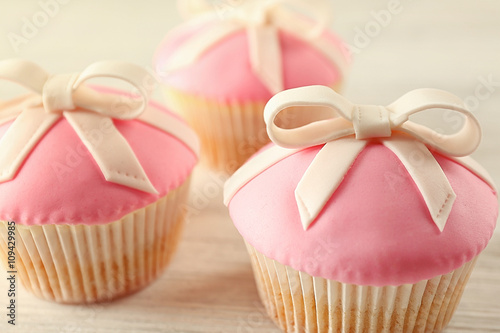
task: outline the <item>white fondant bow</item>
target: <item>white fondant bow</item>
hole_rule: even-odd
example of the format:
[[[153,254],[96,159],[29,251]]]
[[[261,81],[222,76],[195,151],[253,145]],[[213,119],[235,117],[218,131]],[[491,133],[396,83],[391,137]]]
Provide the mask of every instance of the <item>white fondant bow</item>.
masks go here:
[[[304,148],[324,144],[299,182],[295,191],[295,195],[303,227],[307,229],[321,211],[326,203],[338,187],[355,159],[368,143],[370,139],[376,139],[396,154],[410,174],[422,195],[434,222],[441,232],[444,228],[456,196],[446,176],[428,148],[435,150],[455,160],[468,168],[493,186],[486,172],[472,160],[462,157],[473,152],[479,144],[481,137],[480,126],[476,119],[466,108],[462,100],[451,94],[440,90],[430,89],[422,89],[411,91],[387,107],[366,105],[355,105],[328,87],[320,86],[311,86],[284,91],[273,97],[266,106],[264,114],[269,136],[273,142],[280,146],[265,151],[259,155],[235,173],[226,185],[226,203],[247,182],[257,175],[255,170],[261,172],[284,158]],[[460,113],[466,117],[461,129],[450,135],[443,135],[429,128],[408,120],[411,115],[433,109],[444,109]],[[280,127],[275,121],[283,111],[298,113],[306,117],[308,123],[302,127],[288,128]]]
[[[282,56],[279,35],[279,31],[282,30],[310,43],[330,60],[339,70],[343,77],[347,66],[347,61],[340,48],[332,47],[329,41],[320,36],[327,24],[328,18],[328,11],[322,10],[321,6],[314,6],[302,0],[252,0],[243,2],[224,11],[222,19],[212,13],[194,20],[192,24],[199,24],[208,20],[212,22],[204,30],[193,36],[177,48],[175,52],[167,59],[163,69],[166,74],[183,68],[194,63],[208,50],[223,39],[246,28],[249,42],[250,61],[254,72],[273,95],[284,89]],[[302,13],[310,13],[315,19],[314,23],[304,17]],[[185,10],[189,10],[190,6],[185,5]],[[199,3],[196,8],[200,7]]]
[[[198,142],[195,135],[183,122],[168,114],[152,108],[147,108],[149,95],[147,87],[156,81],[146,70],[139,66],[128,63],[112,61],[105,61],[92,64],[81,73],[58,75],[50,75],[37,65],[28,61],[16,59],[0,61],[0,78],[17,83],[33,91],[34,95],[15,99],[0,105],[0,125],[15,119],[0,141],[0,183],[13,179],[30,152],[42,138],[60,118],[64,117],[73,128],[93,157],[107,181],[123,185],[150,193],[157,193],[127,141],[114,126],[111,119],[127,120],[132,119],[140,120],[174,136],[184,142],[197,154]],[[102,93],[85,86],[83,82],[93,78],[113,78],[125,81],[132,85],[140,95],[140,100],[128,96]],[[102,136],[102,140],[94,140],[95,130]]]

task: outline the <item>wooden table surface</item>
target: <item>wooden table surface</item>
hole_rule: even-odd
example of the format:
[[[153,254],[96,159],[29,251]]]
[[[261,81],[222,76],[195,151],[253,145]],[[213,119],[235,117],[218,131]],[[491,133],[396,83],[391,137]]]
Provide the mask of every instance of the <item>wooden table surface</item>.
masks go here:
[[[357,52],[344,93],[355,102],[387,104],[410,89],[421,87],[434,87],[448,90],[468,100],[471,107],[483,126],[484,140],[474,157],[490,171],[496,182],[500,185],[500,159],[498,137],[500,125],[500,3],[496,0],[418,0],[371,0],[334,0],[335,16],[333,27]],[[17,300],[18,308],[17,327],[6,324],[7,282],[0,270],[0,324],[0,332],[76,333],[159,332],[232,332],[267,333],[280,332],[267,317],[258,298],[249,261],[242,240],[233,226],[222,203],[222,176],[197,168],[190,202],[193,209],[177,254],[166,272],[152,285],[135,294],[110,303],[86,306],[65,306],[42,301],[32,296],[19,287]],[[58,12],[25,43],[16,48],[8,41],[12,33],[22,34],[23,18],[29,19],[43,9],[38,1],[0,1],[0,45],[0,58],[22,57],[34,60],[56,72],[79,69],[93,61],[101,59],[124,59],[150,67],[151,55],[166,31],[179,22],[172,0],[151,0],[142,2],[130,0],[82,1],[75,0],[60,6]],[[500,332],[500,234],[497,230],[490,244],[479,259],[461,303],[446,332]],[[400,9],[368,39],[360,37],[364,29],[377,23],[376,14],[396,4]],[[0,82],[0,100],[2,95],[4,85]],[[223,0],[227,5],[238,2]]]

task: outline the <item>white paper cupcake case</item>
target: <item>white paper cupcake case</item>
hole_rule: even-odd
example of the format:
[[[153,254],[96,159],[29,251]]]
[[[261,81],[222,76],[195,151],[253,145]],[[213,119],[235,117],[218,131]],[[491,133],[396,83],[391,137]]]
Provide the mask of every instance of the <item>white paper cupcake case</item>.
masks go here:
[[[266,129],[263,113],[266,102],[254,102],[240,103],[233,101],[219,101],[189,94],[165,86],[163,90],[170,108],[182,116],[198,134],[201,144],[201,162],[213,169],[224,173],[231,174],[244,163],[247,159],[270,141]],[[294,119],[287,119],[290,127],[294,125]],[[340,88],[340,83],[332,86],[337,92]]]
[[[169,262],[176,248],[182,227],[185,213],[185,204],[189,187],[189,179],[158,201],[125,216],[120,220],[111,223],[99,225],[54,225],[32,226],[16,225],[16,268],[22,284],[30,291],[38,297],[63,303],[88,303],[105,301],[131,293],[145,286],[159,275]],[[6,265],[7,243],[7,221],[0,221],[0,250],[2,262]]]
[[[259,293],[268,313],[278,326],[286,332],[323,333],[331,332],[356,333],[439,332],[447,325],[455,311],[476,261],[476,258],[450,273],[410,285],[377,287],[346,284],[318,277],[314,277],[281,264],[261,254],[247,243],[247,248],[249,252]]]

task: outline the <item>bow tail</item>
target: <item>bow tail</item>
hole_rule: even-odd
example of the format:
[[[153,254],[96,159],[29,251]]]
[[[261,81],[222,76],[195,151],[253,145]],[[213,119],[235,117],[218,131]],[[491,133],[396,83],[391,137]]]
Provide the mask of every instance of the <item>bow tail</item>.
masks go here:
[[[95,160],[104,176],[107,181],[133,188],[149,193],[158,193],[146,175],[141,165],[129,144],[113,124],[110,118],[97,114],[92,114],[87,112],[74,111],[70,112],[64,112],[64,116],[72,126]]]
[[[53,126],[56,121],[60,119],[60,114],[50,114],[45,112],[39,108],[28,108],[23,111],[17,117],[0,140],[0,182],[7,181],[13,179],[19,169],[32,150],[49,129]]]
[[[426,146],[422,143],[414,140],[401,137],[394,137],[390,140],[384,140],[383,144],[392,151],[393,151],[403,164],[420,191],[427,206],[431,216],[434,222],[441,232],[443,230],[451,212],[456,196],[445,174],[439,164]]]
[[[284,90],[282,54],[279,32],[277,28],[270,25],[264,26],[252,26],[247,28],[250,54],[250,59],[253,71],[270,91],[271,93],[275,94]]]
[[[365,148],[367,141],[348,138],[343,140],[333,141],[326,143],[316,156],[295,189],[295,196],[304,230],[306,230],[319,214],[327,202],[338,187],[351,166],[361,151]]]

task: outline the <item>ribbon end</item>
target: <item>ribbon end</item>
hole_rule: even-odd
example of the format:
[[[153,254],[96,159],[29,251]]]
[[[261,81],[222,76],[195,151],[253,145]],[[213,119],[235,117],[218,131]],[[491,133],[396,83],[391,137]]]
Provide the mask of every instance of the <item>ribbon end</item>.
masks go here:
[[[139,177],[134,177],[122,173],[114,172],[112,173],[105,173],[104,176],[107,181],[117,184],[121,185],[148,193],[153,194],[159,194],[159,193],[148,178],[144,179]]]
[[[13,170],[7,169],[0,169],[0,183],[3,183],[9,181],[13,179],[16,173],[17,172],[13,172]]]
[[[301,221],[304,230],[307,230],[310,226],[311,224],[314,220],[316,216],[312,215],[310,211],[298,192],[296,190],[295,195]]]
[[[148,179],[144,187],[138,188],[139,189],[143,191],[151,194],[155,194],[158,195],[159,193],[155,187],[152,184]]]

